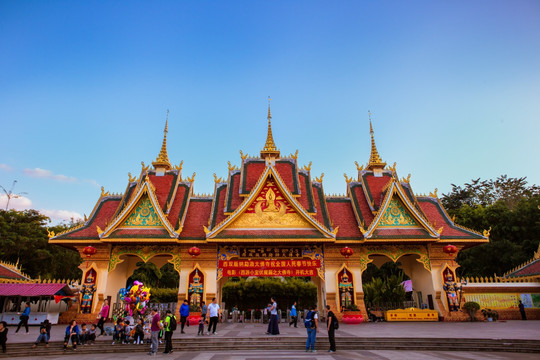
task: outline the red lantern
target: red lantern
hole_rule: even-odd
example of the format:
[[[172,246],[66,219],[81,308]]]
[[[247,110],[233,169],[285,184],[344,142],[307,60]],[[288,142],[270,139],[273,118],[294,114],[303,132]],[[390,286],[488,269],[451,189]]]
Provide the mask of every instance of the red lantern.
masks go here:
[[[353,249],[346,246],[340,250],[341,255],[345,257],[347,259],[354,254],[354,253]]]
[[[88,269],[88,262],[91,257],[92,256],[97,253],[97,249],[91,246],[86,246],[82,251],[82,253],[86,255],[87,259],[87,266],[86,266]]]
[[[191,255],[194,260],[193,263],[193,268],[195,264],[195,258],[201,254],[201,250],[197,247],[194,246],[188,249],[188,254]]]
[[[443,252],[447,254],[452,257],[454,257],[457,252],[458,252],[458,248],[454,245],[453,245],[450,244],[443,247]],[[452,266],[453,264],[453,258],[452,260]]]

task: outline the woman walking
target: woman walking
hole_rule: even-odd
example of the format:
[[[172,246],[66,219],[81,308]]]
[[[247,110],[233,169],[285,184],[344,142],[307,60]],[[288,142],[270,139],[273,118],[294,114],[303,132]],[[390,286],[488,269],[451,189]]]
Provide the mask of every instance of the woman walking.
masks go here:
[[[271,300],[271,304],[269,308],[270,312],[270,319],[268,327],[266,334],[277,335],[279,334],[278,321],[278,317],[277,304],[274,297],[272,297]]]
[[[105,299],[102,307],[99,314],[99,320],[97,326],[100,330],[101,332],[99,336],[103,336],[104,334],[104,324],[108,316],[109,310],[108,300],[106,299]]]

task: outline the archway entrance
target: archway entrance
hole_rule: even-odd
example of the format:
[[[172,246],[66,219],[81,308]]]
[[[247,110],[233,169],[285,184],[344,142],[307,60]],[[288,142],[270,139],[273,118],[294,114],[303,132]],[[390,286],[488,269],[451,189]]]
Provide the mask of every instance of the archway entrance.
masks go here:
[[[364,295],[364,300],[367,308],[379,310],[390,310],[410,307],[435,309],[435,292],[432,280],[431,272],[425,266],[421,254],[403,254],[398,257],[393,257],[381,254],[374,254],[369,256],[370,263],[366,267],[362,274],[362,280]]]
[[[253,309],[260,310],[267,306],[271,296],[275,296],[282,314],[286,314],[296,300],[298,304],[297,309],[303,309],[315,304],[322,308],[325,297],[325,278],[324,253],[323,246],[301,245],[259,246],[242,245],[224,246],[218,246],[217,291],[217,298],[229,311],[234,307],[244,311]],[[305,292],[305,295],[299,295],[298,291]]]

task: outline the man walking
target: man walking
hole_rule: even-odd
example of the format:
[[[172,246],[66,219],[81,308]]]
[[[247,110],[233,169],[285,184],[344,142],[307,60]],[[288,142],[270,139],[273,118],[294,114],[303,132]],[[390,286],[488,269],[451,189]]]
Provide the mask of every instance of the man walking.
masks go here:
[[[152,319],[151,324],[151,351],[147,354],[150,355],[155,356],[158,350],[158,339],[159,333],[162,327],[161,323],[160,322],[160,315],[158,312],[157,308],[153,308],[151,312]]]
[[[327,326],[328,336],[330,344],[330,348],[328,351],[332,353],[336,351],[335,338],[335,324],[337,321],[337,319],[334,313],[330,310],[330,306],[328,305],[326,306],[327,312]]]
[[[180,313],[181,319],[180,317],[181,323],[181,334],[185,334],[184,329],[184,327],[186,323],[187,320],[188,322],[189,312],[189,308],[188,301],[186,298],[180,308]]]
[[[29,306],[31,305],[30,302],[26,302],[26,306],[22,314],[20,314],[20,321],[15,332],[16,334],[20,330],[21,326],[24,326],[26,330],[26,334],[30,333],[29,332],[28,323],[31,307]]]
[[[293,323],[295,328],[297,327],[297,316],[296,301],[295,301],[292,306],[290,313],[291,321],[289,324],[290,327]]]
[[[219,318],[220,312],[220,307],[217,303],[217,302],[216,298],[212,298],[212,302],[208,307],[209,316],[210,316],[208,329],[207,334],[208,336],[210,333],[210,331],[213,326],[212,335],[217,335],[216,329]]]
[[[311,351],[312,352],[316,352],[315,347],[316,335],[319,330],[318,328],[318,324],[317,305],[313,306],[311,311],[308,312],[306,317],[305,324],[307,331],[306,352]]]
[[[518,306],[522,319],[523,320],[527,320],[526,316],[525,309],[524,305],[521,300],[519,300],[519,304]]]
[[[176,318],[172,314],[171,310],[167,310],[166,312],[166,316],[163,327],[164,327],[165,335],[165,347],[164,354],[168,354],[173,352],[172,343],[172,336],[175,329],[176,331]]]

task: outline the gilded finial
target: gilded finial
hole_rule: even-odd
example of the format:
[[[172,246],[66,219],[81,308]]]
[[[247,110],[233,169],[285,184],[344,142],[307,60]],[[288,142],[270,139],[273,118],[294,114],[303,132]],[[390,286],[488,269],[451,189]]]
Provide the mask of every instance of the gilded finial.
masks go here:
[[[214,177],[215,183],[219,183],[223,182],[223,179],[220,177],[218,178],[215,172],[213,175]]]
[[[49,231],[48,227],[46,230],[47,230],[48,236],[49,239],[54,237],[55,236],[55,232],[53,231]]]
[[[357,168],[357,171],[362,171],[364,167],[363,165],[358,165],[360,164],[356,161],[355,160],[355,164]]]
[[[311,170],[312,162],[310,161],[308,165],[304,165],[303,169],[309,172]]]
[[[135,182],[136,181],[136,177],[132,176],[133,175],[129,172],[128,171],[128,176],[130,184],[131,182]]]
[[[275,144],[272,133],[271,124],[271,118],[272,120],[270,104],[271,99],[272,98],[268,97],[268,115],[267,117],[268,121],[268,125],[267,138],[264,147],[261,151],[261,158],[265,158],[270,157],[277,158],[281,155]]]
[[[489,238],[490,234],[490,232],[492,228],[491,227],[487,230],[484,230],[483,232],[483,236]]]
[[[320,177],[316,177],[315,180],[317,182],[321,183],[323,182],[324,174],[323,172]]]
[[[180,171],[182,170],[183,164],[184,161],[182,160],[179,165],[176,165],[174,166],[175,170]]]
[[[166,170],[170,170],[172,167],[169,161],[167,150],[167,140],[168,126],[168,122],[169,110],[167,109],[166,123],[165,126],[164,132],[164,136],[161,149],[159,154],[155,161],[151,163],[153,165],[155,169],[162,168]]]
[[[375,144],[374,135],[371,119],[371,113],[372,112],[368,111],[369,117],[370,126],[371,144],[371,151],[369,161],[367,168],[369,170],[371,170],[377,168],[383,169],[386,165],[386,163],[382,161],[380,157]]]
[[[438,190],[439,189],[435,188],[434,191],[429,193],[429,196],[432,197],[437,198],[437,194]]]
[[[196,175],[195,171],[190,179],[190,177],[187,177],[188,182],[193,183]]]
[[[347,184],[351,183],[353,179],[352,177],[348,177],[346,173],[343,174],[345,178]]]
[[[244,160],[248,157],[248,154],[244,154],[241,149],[240,151],[239,149],[240,156],[241,154],[241,159]]]

